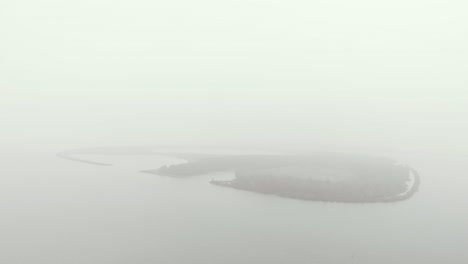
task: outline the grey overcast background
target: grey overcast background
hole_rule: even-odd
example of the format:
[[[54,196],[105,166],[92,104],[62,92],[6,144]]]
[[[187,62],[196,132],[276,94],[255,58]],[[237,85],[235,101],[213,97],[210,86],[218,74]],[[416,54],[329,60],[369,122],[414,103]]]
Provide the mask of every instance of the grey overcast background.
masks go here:
[[[467,224],[466,165],[468,138],[468,73],[468,5],[465,1],[415,0],[373,1],[369,0],[265,1],[196,1],[86,0],[76,1],[24,0],[0,0],[0,155],[4,160],[0,166],[0,188],[3,193],[0,245],[10,253],[0,254],[1,264],[20,263],[137,263],[352,263],[468,263],[468,256],[463,247],[468,238]],[[142,168],[136,160],[129,171],[103,170],[57,159],[54,153],[66,149],[115,145],[154,145],[209,146],[305,151],[324,150],[364,152],[395,157],[416,166],[422,174],[422,190],[412,199],[393,206],[354,207],[334,204],[306,203],[234,193],[197,183],[172,182],[158,177],[137,174],[137,170],[159,166],[148,159]],[[209,211],[223,212],[222,220],[241,221],[223,227],[210,216],[197,214],[200,206]],[[319,231],[309,228],[311,218],[321,222]],[[215,246],[223,243],[232,251],[226,252]],[[164,205],[152,203],[165,199],[175,199]],[[236,204],[231,213],[226,199]],[[320,252],[312,253],[305,245],[311,245]],[[189,219],[194,226],[183,224],[180,219]],[[143,230],[153,219],[156,226]],[[343,224],[343,219],[350,221],[349,230]],[[200,197],[192,204],[185,200]],[[274,229],[281,238],[274,240]],[[121,205],[123,210],[114,206],[112,201]]]
[[[468,44],[466,11],[468,7],[464,1],[220,1],[4,1],[0,2],[0,68],[2,144],[11,145],[57,142],[65,144],[92,144],[182,142],[231,144],[244,143],[319,143],[364,145],[405,148],[460,147],[467,144],[466,103],[468,98],[467,85]]]

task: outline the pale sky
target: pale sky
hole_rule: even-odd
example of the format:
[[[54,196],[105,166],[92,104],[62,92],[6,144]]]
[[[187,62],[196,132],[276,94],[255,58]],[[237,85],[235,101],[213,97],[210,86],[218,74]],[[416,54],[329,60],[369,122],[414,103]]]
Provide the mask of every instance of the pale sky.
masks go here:
[[[189,138],[193,141],[241,142],[250,137],[260,138],[266,142],[298,142],[312,138],[323,138],[330,142],[385,145],[404,144],[420,139],[420,143],[452,141],[454,146],[462,142],[468,128],[464,121],[467,113],[468,28],[467,5],[464,1],[424,1],[420,0],[374,1],[170,1],[72,1],[16,0],[0,2],[0,115],[5,125],[3,141],[14,144],[42,139],[46,142],[58,140],[63,144],[92,144],[100,142],[130,142],[176,141]]]

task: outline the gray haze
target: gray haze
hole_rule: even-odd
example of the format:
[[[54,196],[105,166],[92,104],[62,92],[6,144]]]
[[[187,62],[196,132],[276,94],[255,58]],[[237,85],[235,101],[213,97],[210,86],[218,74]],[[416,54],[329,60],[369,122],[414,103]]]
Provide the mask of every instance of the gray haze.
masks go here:
[[[468,100],[467,3],[463,1],[421,0],[372,1],[368,0],[294,1],[128,1],[0,0],[0,156],[5,164],[0,166],[0,208],[2,212],[0,246],[11,253],[0,255],[0,263],[169,263],[313,263],[441,263],[467,263],[468,257],[461,245],[468,237],[467,223],[466,164],[468,141]],[[216,188],[195,180],[177,182],[136,173],[164,163],[165,158],[137,160],[133,157],[119,161],[122,166],[106,170],[57,159],[54,153],[68,149],[115,145],[213,146],[272,151],[298,151],[326,150],[369,153],[390,156],[416,167],[422,175],[421,191],[411,200],[395,205],[351,206],[290,201]],[[222,225],[209,213],[220,209]],[[193,220],[193,225],[184,225],[180,219]],[[259,251],[247,247],[249,240]],[[357,224],[369,221],[375,221],[369,226]],[[312,254],[305,245],[317,250]],[[286,257],[279,258],[280,248]]]

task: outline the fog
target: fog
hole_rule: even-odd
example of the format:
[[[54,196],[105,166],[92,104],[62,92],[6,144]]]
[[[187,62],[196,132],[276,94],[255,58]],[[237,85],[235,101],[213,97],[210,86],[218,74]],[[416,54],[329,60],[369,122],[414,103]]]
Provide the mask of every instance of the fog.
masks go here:
[[[0,239],[0,245],[13,253],[0,257],[1,263],[221,263],[344,263],[437,263],[449,259],[454,263],[466,263],[468,257],[459,244],[468,238],[466,209],[468,198],[462,186],[468,184],[465,165],[468,128],[468,101],[467,4],[463,1],[421,0],[371,1],[367,0],[295,1],[185,1],[107,1],[1,0],[0,7],[0,154],[6,164],[0,167],[0,181],[5,197],[0,207],[9,216],[0,225],[10,235]],[[111,163],[124,166],[107,170],[60,159],[54,155],[59,151],[90,148],[99,146],[164,146],[248,150],[298,153],[329,151],[387,156],[411,165],[421,173],[421,191],[387,212],[388,207],[354,207],[309,201],[284,200],[203,185],[195,180],[173,182],[154,175],[140,175],[138,171],[158,168],[166,161],[160,157],[132,157],[125,161],[115,158]],[[205,233],[183,228],[169,208],[174,204],[190,211],[201,206],[208,211],[224,203],[218,195],[237,202],[232,209],[241,218],[241,225],[234,229],[245,235],[235,238],[225,233],[230,227],[208,222],[216,226]],[[390,216],[413,219],[408,225],[416,231],[403,242],[389,233],[381,234],[377,225],[371,228],[382,241],[368,256],[366,241],[374,234],[351,236],[361,230],[354,223],[379,214],[390,229],[403,232],[399,225],[391,226]],[[188,258],[175,257],[176,246],[154,256],[149,253],[162,242],[149,239],[155,234],[140,230],[138,219],[149,225],[143,212],[157,218],[156,208],[165,208],[163,225],[173,222],[171,237]],[[47,237],[47,230],[55,234],[54,224],[37,224],[52,219],[68,205],[55,203],[69,199],[76,203],[68,209],[73,216],[90,217],[90,236],[68,241],[83,228],[69,219],[63,219],[63,236]],[[132,240],[126,245],[102,239],[101,220],[133,211],[137,222],[119,222],[111,232],[127,227],[142,235],[121,235]],[[295,214],[296,210],[323,215],[320,225],[331,234],[322,233],[312,242],[313,235],[302,215],[268,225],[252,212],[260,210],[274,215]],[[268,238],[276,228],[283,238],[274,240],[288,257],[284,259],[272,257],[278,249],[259,247],[256,255],[242,243],[259,235],[241,228],[250,226]],[[221,234],[219,241],[245,258],[235,258],[233,252],[215,254],[209,248],[192,249],[185,235],[193,231],[193,244],[200,240],[211,246],[215,230]],[[72,249],[96,241],[110,245],[101,252],[98,245],[79,257]],[[124,204],[122,211],[107,207],[100,192],[118,195],[116,201]],[[302,243],[313,243],[323,252],[310,260]],[[183,213],[185,218],[200,224],[209,215]],[[39,217],[34,199],[45,202],[44,219]],[[198,205],[183,203],[191,194],[199,195]],[[153,198],[176,199],[163,205],[151,203]],[[46,249],[26,241],[44,238]],[[80,199],[74,183],[86,189]],[[131,251],[141,243],[148,245],[147,250]],[[351,226],[347,230],[343,215],[350,215]],[[187,193],[173,198],[171,189]],[[140,201],[129,194],[145,192]],[[77,196],[72,200],[66,190],[75,190]],[[235,213],[226,213],[224,220],[237,217]],[[356,245],[353,250],[343,249],[349,243]],[[292,250],[285,242],[296,241]],[[267,242],[253,239],[256,246]],[[61,178],[68,171],[76,175]],[[423,228],[418,221],[429,221]],[[332,247],[336,252],[325,255]]]
[[[50,141],[65,144],[98,144],[162,142],[186,142],[228,144],[261,142],[291,144],[318,143],[408,147],[430,145],[443,148],[449,144],[456,147],[466,143],[465,103],[468,95],[466,91],[467,41],[465,30],[468,22],[463,11],[467,6],[461,1],[395,1],[388,3],[332,1],[306,2],[253,1],[230,3],[218,3],[214,1],[174,1],[167,3],[146,1],[81,1],[77,3],[65,3],[61,1],[3,1],[1,11],[1,105],[4,142]]]

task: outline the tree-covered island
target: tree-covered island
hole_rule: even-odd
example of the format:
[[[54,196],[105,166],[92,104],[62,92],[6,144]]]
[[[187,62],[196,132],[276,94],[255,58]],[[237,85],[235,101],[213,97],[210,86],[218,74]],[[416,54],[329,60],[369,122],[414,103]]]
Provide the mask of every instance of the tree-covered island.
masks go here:
[[[410,198],[419,189],[419,176],[416,171],[406,165],[400,164],[391,159],[379,157],[333,153],[320,153],[309,155],[213,155],[201,156],[186,163],[167,166],[163,166],[156,170],[146,172],[175,177],[185,177],[219,171],[234,171],[235,178],[227,181],[211,180],[212,184],[260,193],[271,194],[285,197],[305,200],[364,203],[369,202],[393,202]]]

